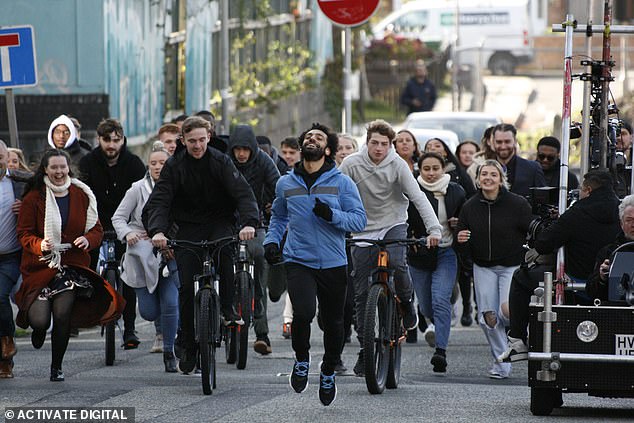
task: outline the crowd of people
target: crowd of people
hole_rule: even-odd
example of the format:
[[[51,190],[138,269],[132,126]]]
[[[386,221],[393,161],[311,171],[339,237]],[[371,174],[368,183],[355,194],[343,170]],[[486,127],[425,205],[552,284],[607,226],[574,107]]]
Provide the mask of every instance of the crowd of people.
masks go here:
[[[236,125],[227,137],[216,135],[214,115],[204,110],[193,116],[182,116],[160,128],[145,162],[128,150],[122,124],[112,117],[99,122],[95,149],[82,139],[78,120],[62,115],[53,120],[48,132],[48,147],[32,170],[21,151],[0,143],[0,378],[13,378],[15,325],[30,329],[33,348],[42,348],[52,321],[50,381],[63,381],[62,361],[74,331],[124,318],[123,348],[134,349],[141,343],[135,331],[136,312],[156,325],[152,352],[162,352],[166,373],[190,373],[196,370],[198,351],[194,329],[194,276],[202,271],[200,260],[190,251],[168,249],[168,238],[193,241],[210,240],[237,233],[246,242],[254,264],[255,300],[253,349],[260,354],[272,354],[267,315],[267,301],[285,301],[281,333],[290,340],[295,356],[289,380],[294,392],[306,391],[311,364],[310,349],[311,322],[317,317],[325,343],[320,370],[319,399],[326,406],[336,400],[336,373],[346,371],[341,355],[355,328],[361,347],[369,278],[379,249],[359,243],[347,247],[346,238],[383,239],[427,238],[425,243],[408,247],[396,244],[388,247],[400,312],[409,342],[416,342],[417,330],[434,349],[430,359],[433,374],[446,374],[454,305],[462,297],[461,325],[470,326],[475,318],[491,348],[490,379],[508,379],[513,361],[527,358],[528,301],[537,282],[525,274],[525,263],[553,266],[552,254],[564,246],[568,278],[587,284],[587,290],[575,292],[574,301],[583,304],[607,296],[606,277],[613,249],[634,237],[634,196],[618,200],[610,172],[595,170],[586,173],[580,185],[572,172],[568,174],[569,188],[580,188],[579,200],[534,239],[530,251],[526,247],[527,233],[535,212],[528,200],[534,187],[559,186],[559,141],[550,135],[539,140],[535,162],[519,157],[515,126],[503,123],[487,129],[479,142],[464,140],[454,153],[442,139],[419,140],[408,130],[395,131],[385,120],[368,123],[365,144],[316,122],[299,136],[282,139],[278,150],[267,136],[256,136],[251,125]],[[234,305],[234,274],[232,250],[223,248],[218,256],[221,313],[224,325],[245,324]],[[116,237],[116,259],[121,261],[122,296],[99,276],[101,243],[105,233]],[[363,377],[366,358],[362,347],[352,371]],[[12,294],[19,311],[15,323],[10,300]],[[430,88],[412,81],[411,91]],[[413,108],[425,106],[414,100],[405,100]],[[422,82],[426,72],[422,64],[417,75]],[[623,133],[619,141],[624,146],[630,133]]]

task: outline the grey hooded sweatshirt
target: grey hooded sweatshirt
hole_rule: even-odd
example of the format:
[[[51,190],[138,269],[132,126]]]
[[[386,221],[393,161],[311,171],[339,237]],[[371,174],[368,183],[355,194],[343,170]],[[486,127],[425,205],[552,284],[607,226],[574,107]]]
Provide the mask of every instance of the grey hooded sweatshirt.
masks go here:
[[[367,224],[364,231],[356,235],[363,236],[364,233],[375,232],[401,224],[406,224],[408,206],[410,201],[415,205],[430,235],[441,237],[441,226],[431,205],[425,195],[420,189],[406,162],[390,147],[388,154],[378,165],[373,163],[368,154],[367,147],[363,146],[360,151],[345,158],[339,168],[341,172],[351,177],[355,182],[360,193],[367,216]]]

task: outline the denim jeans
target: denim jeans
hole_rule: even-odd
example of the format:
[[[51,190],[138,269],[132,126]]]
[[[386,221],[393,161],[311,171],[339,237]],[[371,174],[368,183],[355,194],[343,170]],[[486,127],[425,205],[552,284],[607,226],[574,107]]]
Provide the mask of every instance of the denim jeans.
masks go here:
[[[476,295],[478,303],[478,321],[490,345],[493,358],[495,359],[507,349],[507,339],[505,327],[510,325],[509,317],[503,314],[501,308],[504,303],[506,308],[508,306],[510,286],[513,274],[519,266],[507,267],[503,266],[481,267],[474,263],[474,283]],[[487,325],[484,318],[485,312],[495,312],[497,322],[494,328]],[[508,371],[510,374],[510,363],[504,363],[508,365]]]
[[[376,266],[379,248],[374,246],[364,247],[353,246],[351,250],[353,269],[352,275],[354,284],[356,326],[359,342],[363,344],[363,338],[365,309],[369,285],[369,279],[371,272]],[[412,283],[406,259],[406,247],[394,244],[387,248],[389,256],[389,268],[394,270],[394,281],[396,293],[399,299],[403,301],[409,301],[412,297],[413,290]],[[392,239],[403,239],[407,238],[407,225],[406,224],[396,226],[388,231],[383,239],[387,240]]]
[[[151,294],[146,287],[135,289],[137,296],[140,316],[149,321],[153,321],[160,317],[163,337],[163,348],[165,352],[173,351],[174,342],[178,325],[179,308],[178,303],[179,276],[175,260],[169,260],[167,264],[170,274],[167,278],[160,275],[156,290]]]
[[[457,265],[457,260],[455,252],[451,247],[439,248],[437,266],[434,271],[415,267],[410,264],[409,268],[415,292],[418,299],[419,308],[423,315],[433,317],[435,326],[435,336],[437,348],[447,349],[451,325],[451,314],[452,308],[450,300],[456,279]]]
[[[15,328],[15,324],[13,320],[13,313],[10,298],[10,294],[17,282],[20,275],[19,267],[21,254],[17,252],[18,253],[6,255],[0,258],[0,336],[14,336]]]

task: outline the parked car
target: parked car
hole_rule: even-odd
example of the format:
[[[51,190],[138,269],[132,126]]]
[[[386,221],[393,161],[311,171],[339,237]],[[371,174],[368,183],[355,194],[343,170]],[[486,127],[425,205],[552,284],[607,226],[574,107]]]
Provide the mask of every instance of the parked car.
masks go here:
[[[491,113],[473,112],[416,112],[408,115],[406,119],[402,124],[402,128],[410,130],[416,137],[419,143],[423,143],[432,137],[423,138],[430,134],[434,134],[429,130],[442,130],[444,136],[448,137],[447,141],[441,136],[434,136],[442,139],[455,151],[456,146],[463,141],[469,139],[479,142],[482,135],[487,128],[498,124],[502,122],[499,117]],[[452,132],[457,136],[457,140],[452,138],[448,131]]]

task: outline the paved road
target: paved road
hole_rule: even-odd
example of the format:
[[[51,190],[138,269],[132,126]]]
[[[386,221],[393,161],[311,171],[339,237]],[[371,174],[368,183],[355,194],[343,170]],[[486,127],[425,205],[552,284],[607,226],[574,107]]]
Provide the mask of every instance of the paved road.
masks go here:
[[[0,413],[5,406],[100,406],[135,407],[137,420],[146,422],[201,421],[245,422],[359,422],[391,420],[401,422],[431,421],[436,422],[531,422],[545,420],[531,416],[529,409],[529,390],[526,385],[526,363],[517,364],[510,379],[499,381],[486,378],[489,355],[482,332],[474,327],[453,329],[448,353],[449,369],[447,377],[435,377],[428,363],[433,350],[422,341],[417,344],[405,344],[401,384],[397,390],[387,391],[381,395],[368,395],[363,379],[348,375],[338,377],[338,398],[331,407],[322,407],[317,396],[317,366],[311,371],[309,390],[300,395],[291,391],[286,377],[292,362],[290,341],[282,339],[280,328],[282,306],[278,303],[271,306],[273,355],[262,357],[251,351],[246,370],[241,371],[223,362],[219,365],[218,388],[211,396],[203,396],[199,377],[179,374],[168,374],[163,371],[162,354],[149,354],[154,326],[140,321],[139,330],[143,342],[137,351],[119,351],[114,367],[103,366],[103,342],[96,331],[81,332],[79,337],[72,339],[64,363],[66,381],[62,383],[49,383],[50,344],[48,340],[41,351],[33,350],[28,338],[19,339],[14,380],[0,380]],[[631,401],[598,399],[579,394],[564,395],[565,407],[555,411],[548,421],[625,421],[634,419],[634,406]],[[322,352],[321,333],[315,325],[313,333],[313,362],[318,364]],[[351,368],[356,356],[356,342],[345,347],[344,360]]]

